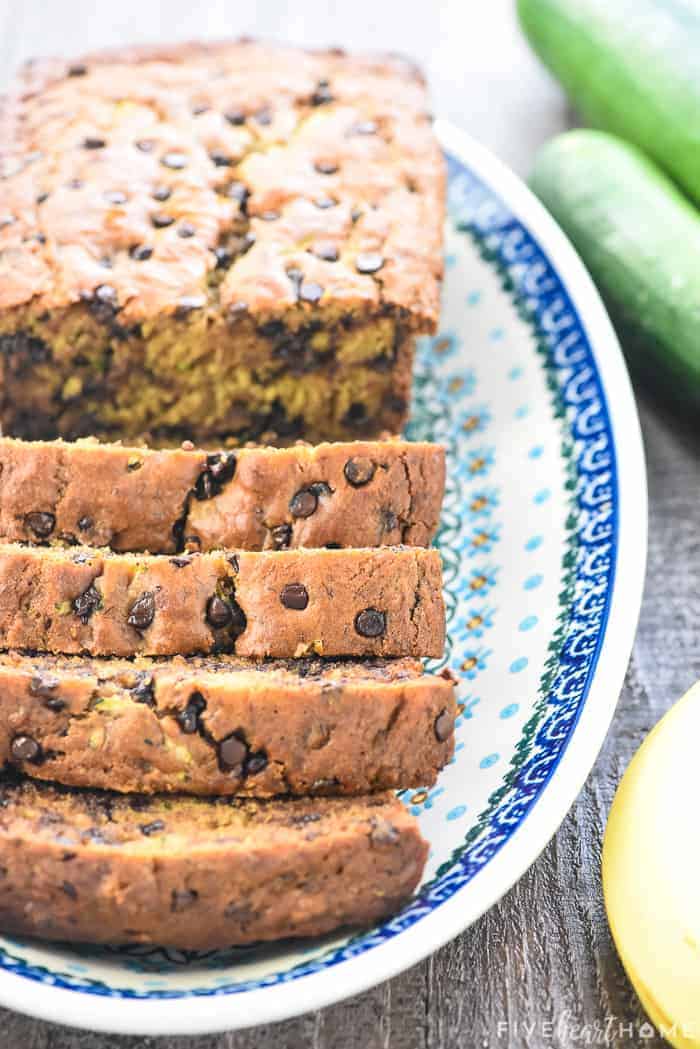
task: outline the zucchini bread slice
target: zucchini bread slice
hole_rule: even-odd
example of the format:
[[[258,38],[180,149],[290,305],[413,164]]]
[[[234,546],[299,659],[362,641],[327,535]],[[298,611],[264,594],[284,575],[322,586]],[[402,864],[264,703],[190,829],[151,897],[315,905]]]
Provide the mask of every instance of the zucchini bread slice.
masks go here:
[[[140,658],[134,661],[10,653],[0,656],[0,764],[10,763],[32,776],[74,786],[147,793],[181,791],[196,795],[359,794],[381,789],[429,786],[452,755],[456,707],[452,679],[426,673],[416,660],[321,661],[317,659],[259,662],[228,656],[157,661]]]
[[[74,442],[28,442],[0,437],[0,539],[36,543],[80,543],[123,551],[161,553],[228,548],[252,550],[334,546],[365,547],[399,544],[429,546],[438,525],[445,478],[445,453],[440,445],[392,440],[310,445],[300,443],[285,449],[259,447],[209,452],[190,446],[165,451],[118,444],[101,444],[93,438]]]
[[[112,656],[201,654],[224,651],[251,657],[297,658],[311,654],[329,656],[442,656],[446,634],[440,557],[437,551],[408,547],[349,550],[291,550],[275,552],[219,551],[174,556],[118,554],[86,547],[38,547],[0,543],[0,636],[4,648]]]
[[[122,49],[70,61],[51,60],[28,63],[0,109],[0,419],[6,433],[35,438],[97,434],[183,439],[335,439],[399,431],[407,414],[415,336],[436,329],[442,268],[445,167],[432,127],[423,78],[411,63],[393,56],[350,56],[338,50],[312,52],[242,40],[237,42]]]
[[[3,874],[0,901],[0,931],[73,942],[158,944],[184,949],[204,950],[273,939],[318,935],[342,926],[365,926],[392,914],[408,900],[420,879],[428,849],[413,818],[394,795],[377,794],[355,799],[198,799],[179,795],[143,797],[61,788],[5,776],[0,782],[0,848]]]

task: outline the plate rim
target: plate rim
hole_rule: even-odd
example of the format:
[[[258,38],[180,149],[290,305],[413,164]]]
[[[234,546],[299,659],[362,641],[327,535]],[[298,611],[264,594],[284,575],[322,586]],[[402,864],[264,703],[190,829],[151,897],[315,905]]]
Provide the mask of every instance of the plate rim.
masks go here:
[[[592,680],[575,728],[539,798],[504,846],[469,882],[469,906],[464,908],[464,885],[423,920],[373,949],[332,968],[276,984],[274,990],[262,987],[228,996],[150,1000],[128,999],[90,996],[70,989],[36,984],[22,976],[0,970],[0,1004],[40,1019],[94,1031],[142,1035],[210,1034],[284,1020],[364,992],[420,962],[461,933],[489,909],[522,877],[558,830],[588,777],[605,739],[617,705],[637,629],[645,575],[647,544],[647,494],[645,461],[639,420],[629,377],[616,334],[592,280],[564,233],[523,181],[484,145],[447,121],[434,122],[438,141],[498,194],[543,248],[575,307],[595,359],[606,400],[617,465],[618,552],[607,619]]]

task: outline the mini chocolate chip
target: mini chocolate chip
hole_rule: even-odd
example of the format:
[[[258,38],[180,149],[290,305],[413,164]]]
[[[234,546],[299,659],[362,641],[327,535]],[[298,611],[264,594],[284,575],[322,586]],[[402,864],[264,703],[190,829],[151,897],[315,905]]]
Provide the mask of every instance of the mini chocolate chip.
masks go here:
[[[165,830],[165,824],[163,820],[158,819],[146,824],[140,825],[141,833],[146,836],[150,836],[161,831]]]
[[[232,771],[239,768],[242,774],[244,770],[244,764],[248,754],[248,745],[234,733],[219,741],[217,752],[219,765],[222,771]]]
[[[303,610],[307,607],[309,600],[308,592],[305,586],[299,583],[291,583],[285,585],[280,594],[280,601],[286,608],[296,610]]]
[[[154,213],[151,217],[151,224],[157,229],[166,228],[173,224],[175,220],[173,217],[165,213]]]
[[[362,610],[355,616],[355,629],[362,637],[373,638],[378,637],[384,634],[386,629],[386,618],[385,613],[372,608]]]
[[[155,147],[156,143],[156,139],[149,139],[144,139],[138,140],[134,143],[136,147],[139,151],[147,153],[152,152]]]
[[[208,623],[215,629],[221,629],[227,626],[231,623],[233,616],[233,612],[230,604],[214,594],[209,600],[206,609],[206,618]]]
[[[42,233],[37,233],[31,238],[41,244],[46,244],[47,240],[46,235]]]
[[[215,248],[214,251],[216,262],[215,269],[225,269],[229,268],[233,261],[233,253],[225,247],[221,246]]]
[[[244,112],[240,110],[233,109],[226,112],[224,115],[225,120],[233,126],[240,126],[244,124],[246,119],[246,116]]]
[[[146,261],[152,256],[153,250],[150,246],[144,245],[137,245],[131,249],[129,253],[132,259],[139,261]]]
[[[36,205],[40,205],[47,200],[49,196],[49,192],[43,192],[38,194],[36,198]]]
[[[61,887],[63,892],[70,898],[74,900],[78,899],[78,894],[75,886],[71,882],[67,881],[63,881]]]
[[[152,198],[160,202],[166,202],[170,197],[172,192],[169,186],[160,185],[153,189]]]
[[[94,612],[102,606],[102,596],[95,586],[91,584],[84,592],[76,597],[72,603],[72,608],[74,612],[83,623],[86,624]]]
[[[292,537],[292,527],[288,524],[282,524],[271,529],[271,534],[273,541],[274,549],[280,550],[288,548]]]
[[[69,66],[66,74],[70,77],[78,77],[83,76],[87,74],[87,66],[81,63],[76,63]]]
[[[314,167],[317,172],[326,175],[332,175],[338,172],[338,165],[330,161],[321,160],[314,163]]]
[[[345,463],[344,470],[344,475],[349,484],[357,488],[361,487],[367,484],[372,480],[375,473],[376,467],[375,463],[367,457],[361,456],[357,456],[350,459]]]
[[[196,234],[196,229],[190,222],[183,222],[178,226],[177,233],[181,238],[190,238]]]
[[[87,136],[83,141],[83,147],[91,150],[104,148],[106,145],[106,140],[100,137],[94,136]]]
[[[107,202],[116,205],[121,205],[127,202],[127,195],[123,192],[119,190],[105,192],[104,197]]]
[[[253,115],[253,118],[258,124],[266,126],[272,124],[272,114],[269,107],[263,107]]]
[[[154,692],[154,680],[152,676],[142,672],[137,683],[130,691],[131,696],[134,701],[138,703],[142,703],[152,708],[156,707]]]
[[[58,677],[47,673],[37,673],[31,679],[29,685],[29,694],[43,699],[48,699],[52,698],[60,683]]]
[[[226,196],[237,201],[243,206],[249,196],[249,191],[247,187],[243,182],[237,181],[233,181],[227,185],[225,190]]]
[[[453,731],[454,727],[454,719],[452,714],[445,709],[443,709],[434,721],[434,732],[438,742],[444,742],[449,738]]]
[[[198,893],[194,890],[173,890],[171,896],[171,911],[175,913],[180,912],[190,907],[195,904],[198,898]]]
[[[232,163],[232,159],[225,153],[218,151],[213,151],[208,155],[213,164],[218,167],[229,167]]]
[[[177,568],[183,568],[187,567],[192,563],[191,558],[187,557],[174,557],[170,559],[170,563],[174,565]]]
[[[25,517],[25,522],[28,528],[39,538],[45,538],[49,536],[54,529],[56,523],[54,514],[48,512],[34,511],[29,513]]]
[[[245,765],[245,771],[246,775],[255,775],[267,768],[268,760],[267,754],[263,751],[252,753],[248,758]]]
[[[357,271],[363,274],[372,274],[380,270],[383,266],[385,260],[381,254],[372,252],[367,252],[358,254],[355,260],[355,264]]]
[[[41,761],[42,755],[42,750],[40,744],[34,739],[25,735],[18,735],[12,740],[10,749],[13,760],[19,762],[25,762],[37,763]]]
[[[314,199],[313,203],[317,208],[322,209],[326,209],[331,208],[337,205],[337,201],[330,197],[326,196],[322,196]]]
[[[156,610],[154,593],[150,591],[146,591],[135,601],[131,608],[127,617],[127,622],[130,626],[139,631],[145,630],[152,624]]]
[[[318,283],[310,281],[303,281],[299,288],[298,295],[301,300],[314,304],[318,302],[323,295],[324,289]]]
[[[338,249],[335,243],[331,241],[326,241],[318,243],[314,248],[313,252],[317,257],[325,261],[336,262],[339,257]]]
[[[175,315],[180,318],[187,316],[191,312],[201,308],[205,305],[206,301],[204,296],[195,296],[184,296],[180,298],[176,307]]]
[[[206,708],[206,702],[203,696],[198,692],[194,692],[189,698],[185,708],[175,715],[175,719],[183,733],[188,734],[194,734],[200,729],[199,718],[201,714]]]
[[[171,169],[178,170],[182,169],[187,166],[188,158],[185,154],[177,151],[171,151],[164,154],[160,159],[160,163],[164,166]]]
[[[328,80],[319,80],[319,81],[315,90],[311,96],[311,104],[314,106],[324,105],[334,101],[334,97],[330,90]]]
[[[299,490],[290,500],[289,507],[290,511],[295,518],[306,518],[312,515],[316,510],[318,506],[318,497],[316,493],[309,488]]]

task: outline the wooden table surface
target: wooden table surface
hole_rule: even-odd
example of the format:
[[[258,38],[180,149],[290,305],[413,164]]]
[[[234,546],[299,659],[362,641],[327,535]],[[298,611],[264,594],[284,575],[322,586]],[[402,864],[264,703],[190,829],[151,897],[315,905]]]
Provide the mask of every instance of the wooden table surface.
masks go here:
[[[648,460],[650,507],[649,568],[641,623],[625,685],[608,739],[583,791],[558,833],[533,867],[496,907],[432,958],[362,996],[282,1024],[227,1035],[159,1040],[98,1035],[46,1024],[0,1009],[0,1048],[13,1049],[134,1049],[153,1044],[171,1049],[291,1049],[309,1046],[319,1049],[566,1049],[573,1045],[661,1047],[662,1041],[651,1035],[615,953],[605,919],[599,880],[601,833],[617,781],[643,736],[700,672],[700,601],[695,593],[693,571],[700,561],[700,438],[640,393],[639,404]],[[65,53],[138,40],[231,36],[247,33],[307,44],[398,50],[413,54],[428,70],[436,112],[469,130],[524,175],[538,145],[570,122],[563,96],[529,52],[517,29],[511,0],[457,0],[419,4],[418,0],[353,0],[343,5],[324,0],[260,0],[246,5],[228,0],[118,0],[109,4],[92,0],[0,0],[0,70],[7,81],[18,61],[32,54]]]

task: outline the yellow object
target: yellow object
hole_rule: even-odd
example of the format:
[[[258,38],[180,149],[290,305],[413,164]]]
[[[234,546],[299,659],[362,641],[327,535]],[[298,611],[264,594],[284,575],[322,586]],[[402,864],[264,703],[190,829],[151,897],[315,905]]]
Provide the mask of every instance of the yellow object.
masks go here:
[[[649,1017],[663,1036],[677,1049],[700,1048],[700,828],[698,814],[700,767],[700,681],[666,714],[638,750],[621,781],[611,809],[603,846],[602,869],[604,898],[612,934],[625,969]]]

